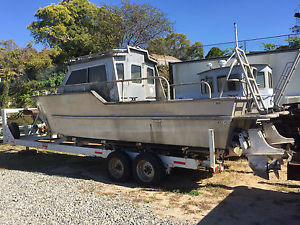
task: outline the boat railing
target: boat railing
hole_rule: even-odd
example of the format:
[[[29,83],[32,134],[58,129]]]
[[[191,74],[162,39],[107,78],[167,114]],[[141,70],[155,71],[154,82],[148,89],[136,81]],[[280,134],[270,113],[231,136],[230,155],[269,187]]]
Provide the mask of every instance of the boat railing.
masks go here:
[[[205,84],[208,88],[208,96],[210,100],[211,98],[212,93],[211,95],[212,90],[211,92],[211,87],[209,83],[205,81],[201,81],[199,82],[192,82],[188,83],[172,84],[170,85],[171,87],[182,86],[194,85],[201,84]],[[173,87],[173,97],[175,100],[176,96],[176,91]],[[200,85],[200,90],[201,92],[201,88],[202,88]]]
[[[152,77],[139,78],[129,79],[123,79],[107,81],[95,82],[84,83],[74,84],[69,84],[52,87],[40,89],[41,90],[42,90],[44,94],[48,95],[49,94],[57,94],[59,89],[62,89],[72,87],[88,86],[93,85],[102,85],[109,84],[122,83],[122,86],[124,82],[130,82],[146,80],[161,80],[165,81],[167,88],[167,99],[170,100],[170,86],[169,82],[165,77],[159,76],[154,76]],[[122,91],[122,101],[124,98],[124,91]],[[40,94],[38,90],[36,93],[38,95]],[[50,90],[49,92],[47,91]]]

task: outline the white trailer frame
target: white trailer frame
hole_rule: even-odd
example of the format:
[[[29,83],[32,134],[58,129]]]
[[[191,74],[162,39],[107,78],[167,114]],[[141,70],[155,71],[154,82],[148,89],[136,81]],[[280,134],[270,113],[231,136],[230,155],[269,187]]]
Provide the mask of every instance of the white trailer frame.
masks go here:
[[[3,143],[6,144],[22,146],[26,147],[27,149],[32,148],[36,148],[39,150],[49,150],[58,152],[69,153],[100,157],[106,159],[114,150],[102,148],[83,147],[72,145],[68,145],[62,144],[63,140],[59,138],[54,139],[49,136],[43,135],[34,135],[36,134],[22,136],[18,139],[14,138],[12,133],[8,126],[7,119],[9,114],[18,113],[24,110],[29,110],[27,109],[20,108],[16,109],[1,109],[2,120],[3,138]],[[223,164],[216,162],[215,152],[214,137],[214,133],[213,129],[208,129],[208,136],[210,144],[209,155],[209,160],[200,160],[189,158],[183,157],[179,157],[167,156],[158,154],[156,155],[160,158],[166,169],[166,173],[169,174],[172,168],[176,167],[181,168],[196,170],[204,169],[208,170],[213,173],[220,172],[224,170]],[[136,157],[139,153],[130,151],[126,151],[126,148],[124,150],[132,159]]]

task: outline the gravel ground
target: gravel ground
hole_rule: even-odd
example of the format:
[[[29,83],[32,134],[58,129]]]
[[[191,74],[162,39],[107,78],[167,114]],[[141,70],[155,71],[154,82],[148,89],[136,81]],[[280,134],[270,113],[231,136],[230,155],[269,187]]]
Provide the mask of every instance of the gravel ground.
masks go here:
[[[159,218],[152,210],[150,206],[142,204],[135,204],[128,200],[124,200],[121,195],[110,197],[100,195],[92,191],[83,191],[80,186],[89,186],[94,181],[47,175],[35,172],[28,172],[13,170],[0,170],[0,224],[58,224],[188,224],[187,222],[175,221],[171,218]]]

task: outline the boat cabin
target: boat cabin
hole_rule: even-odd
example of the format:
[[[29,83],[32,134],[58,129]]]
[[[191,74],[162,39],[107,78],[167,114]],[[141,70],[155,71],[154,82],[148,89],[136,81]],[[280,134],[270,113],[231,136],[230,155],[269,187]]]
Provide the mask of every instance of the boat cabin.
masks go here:
[[[149,56],[147,51],[139,48],[129,47],[122,49],[115,49],[110,52],[102,54],[96,54],[85,56],[70,60],[69,64],[69,68],[61,87],[58,91],[60,93],[81,92],[85,92],[93,90],[97,92],[102,98],[109,102],[140,101],[151,101],[164,98],[164,94],[162,90],[161,82],[157,79],[158,73],[156,66],[157,62]],[[159,86],[161,90],[158,89]]]
[[[173,84],[173,96],[178,99],[199,99],[225,97],[243,97],[248,95],[246,85],[244,81],[244,76],[242,70],[240,66],[234,66],[232,70],[231,74],[228,80],[226,80],[230,67],[222,67],[214,69],[210,69],[203,72],[197,73],[199,82],[195,82],[190,84],[198,86],[198,91],[195,91],[195,88],[191,89],[188,85]],[[252,66],[256,68],[254,71],[254,75],[256,76],[256,81],[265,104],[267,108],[271,108],[273,105],[272,97],[273,93],[272,82],[272,70],[269,65],[265,64],[257,64]]]

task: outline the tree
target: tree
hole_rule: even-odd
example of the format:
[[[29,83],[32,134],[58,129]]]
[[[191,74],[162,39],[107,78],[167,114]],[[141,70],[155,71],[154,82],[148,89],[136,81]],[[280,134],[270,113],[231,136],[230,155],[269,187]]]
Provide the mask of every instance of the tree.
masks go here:
[[[70,58],[91,53],[92,52],[106,51],[114,47],[118,46],[121,38],[121,17],[118,15],[111,12],[104,7],[98,7],[86,0],[64,0],[57,4],[57,5],[53,3],[50,5],[40,9],[34,14],[37,19],[38,20],[33,22],[27,27],[31,32],[36,41],[52,48],[56,48],[59,53],[56,61],[62,62]]]
[[[9,105],[9,82],[6,80],[4,80],[4,81],[0,83],[0,106],[3,108],[7,108]]]
[[[201,42],[197,41],[194,44],[188,48],[187,53],[187,59],[191,60],[192,59],[199,59],[204,58],[204,53],[203,44]]]
[[[149,4],[145,4],[131,3],[125,0],[126,1],[122,1],[122,4],[120,8],[115,7],[111,7],[105,6],[112,11],[121,16],[122,20],[122,37],[121,46],[129,45],[134,46],[146,47],[148,42],[157,38],[163,37],[172,30],[172,24],[163,12]]]
[[[211,58],[222,57],[230,55],[230,54],[229,51],[230,53],[229,49],[221,50],[220,48],[216,47],[212,47],[208,53],[205,58]]]
[[[289,47],[292,48],[300,48],[300,38],[297,36],[293,36],[295,37],[289,37],[286,41],[290,42],[289,43]]]
[[[45,48],[41,51],[39,52],[36,50],[32,48],[25,48],[25,58],[23,62],[24,64],[25,69],[24,70],[25,74],[27,74],[29,79],[36,79],[36,76],[38,72],[47,68],[49,68],[53,65],[52,58],[55,54],[52,49],[45,49]]]
[[[163,55],[169,55],[173,56],[182,60],[187,60],[203,58],[204,52],[202,43],[198,41],[191,45],[191,41],[187,39],[186,35],[185,35],[181,33],[170,33],[164,38],[159,38],[149,42],[148,45],[148,52]]]
[[[187,52],[191,42],[187,39],[186,35],[179,33],[172,33],[168,35],[165,40],[166,40],[168,55],[171,55],[175,57],[183,60],[187,58]]]
[[[19,47],[13,40],[3,40],[0,44],[0,77],[1,77],[7,80],[10,80],[27,74],[30,79],[35,79],[35,74],[40,70],[48,68],[52,66],[52,58],[55,53],[54,49],[45,49],[39,52],[32,47],[32,43],[30,43],[24,48]]]
[[[24,65],[22,62],[22,51],[20,47],[18,47],[14,40],[2,40],[0,43],[0,77],[7,79],[8,79],[22,75],[24,72]]]

